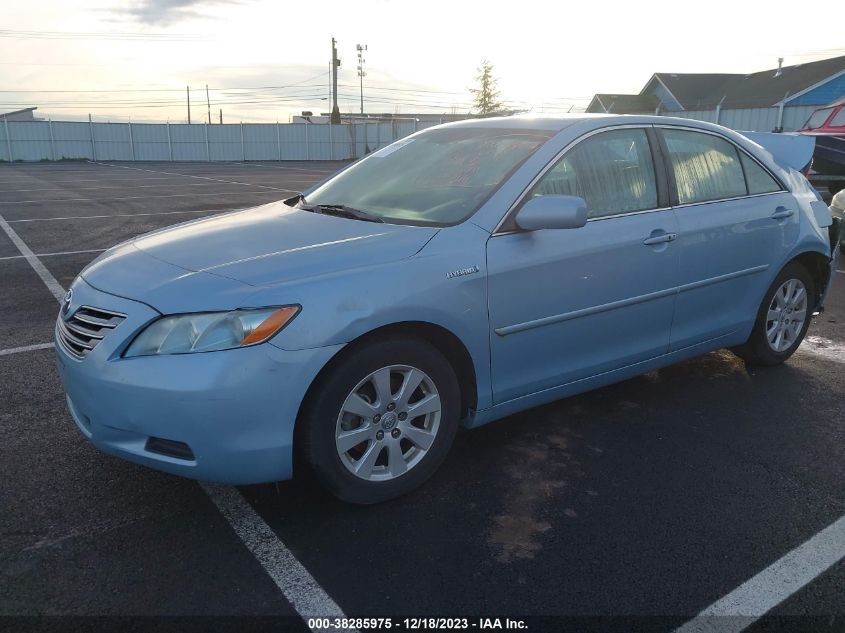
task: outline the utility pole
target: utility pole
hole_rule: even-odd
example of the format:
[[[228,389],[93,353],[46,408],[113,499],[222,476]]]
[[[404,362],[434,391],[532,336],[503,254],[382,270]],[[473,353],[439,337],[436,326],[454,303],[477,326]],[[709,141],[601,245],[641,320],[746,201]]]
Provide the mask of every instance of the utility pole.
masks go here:
[[[363,116],[364,112],[363,89],[363,78],[367,75],[364,71],[364,64],[366,60],[363,57],[363,52],[367,50],[367,45],[356,44],[358,60],[358,64],[357,68],[360,86],[360,112]]]
[[[208,123],[211,124],[210,102],[208,85],[206,84],[207,109],[208,117]]]
[[[190,97],[190,91],[189,86],[186,86],[187,102],[187,121],[189,125],[191,122],[191,118]]]
[[[219,122],[222,126],[223,123],[222,108],[220,108],[219,111]]]
[[[332,99],[332,110],[330,120],[331,124],[340,124],[340,114],[338,105],[337,84],[337,73],[341,63],[337,56],[336,38],[332,38]]]

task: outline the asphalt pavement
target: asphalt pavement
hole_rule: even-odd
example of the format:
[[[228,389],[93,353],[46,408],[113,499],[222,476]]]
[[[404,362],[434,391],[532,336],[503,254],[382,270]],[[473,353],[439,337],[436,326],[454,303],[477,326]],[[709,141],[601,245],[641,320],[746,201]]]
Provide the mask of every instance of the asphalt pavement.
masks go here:
[[[66,410],[50,344],[58,305],[33,260],[64,288],[103,249],[138,234],[184,221],[284,198],[329,176],[341,163],[59,163],[0,165],[0,215],[17,239],[0,230],[0,628],[11,630],[147,627],[210,630],[218,625],[237,630],[307,630],[309,605],[332,603],[348,617],[527,617],[531,630],[673,630],[807,542],[845,515],[845,265],[840,261],[826,311],[815,319],[806,342],[785,366],[751,370],[729,351],[720,351],[605,388],[525,412],[472,431],[461,431],[443,467],[427,485],[402,499],[372,507],[354,507],[333,499],[305,475],[290,482],[233,489],[246,508],[236,519],[221,511],[220,498],[199,484],[101,454],[77,431]],[[766,619],[750,624],[749,631],[845,629],[845,561],[811,571],[810,580],[776,603]],[[293,561],[303,569],[320,604],[291,589]],[[25,258],[20,241],[35,255]],[[143,615],[144,620],[109,619]]]

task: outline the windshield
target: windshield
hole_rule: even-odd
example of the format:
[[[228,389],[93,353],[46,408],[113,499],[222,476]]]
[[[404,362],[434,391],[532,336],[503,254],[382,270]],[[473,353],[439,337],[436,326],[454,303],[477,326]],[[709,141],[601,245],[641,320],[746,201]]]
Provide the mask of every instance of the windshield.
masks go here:
[[[481,206],[523,161],[554,134],[547,131],[457,127],[432,130],[411,138],[401,140],[374,153],[307,195],[306,205],[342,205],[364,211],[388,222],[440,226],[456,224],[467,218]]]
[[[826,108],[815,111],[810,117],[805,125],[805,129],[815,129],[822,126],[832,112],[833,108]]]

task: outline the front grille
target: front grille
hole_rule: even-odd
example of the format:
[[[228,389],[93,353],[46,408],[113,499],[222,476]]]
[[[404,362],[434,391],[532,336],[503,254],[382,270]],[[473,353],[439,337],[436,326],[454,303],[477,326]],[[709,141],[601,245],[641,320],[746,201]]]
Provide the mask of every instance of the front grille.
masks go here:
[[[68,353],[79,359],[84,358],[105,336],[125,319],[126,315],[101,309],[81,305],[66,321],[60,315],[57,321],[57,339]]]

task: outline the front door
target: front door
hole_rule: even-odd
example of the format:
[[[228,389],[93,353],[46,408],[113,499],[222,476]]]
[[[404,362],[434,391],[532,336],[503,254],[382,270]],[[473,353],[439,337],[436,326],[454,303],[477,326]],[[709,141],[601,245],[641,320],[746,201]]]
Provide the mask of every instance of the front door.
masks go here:
[[[589,221],[582,228],[527,231],[514,230],[496,234],[487,242],[491,355],[494,401],[498,403],[582,379],[664,354],[668,351],[679,260],[674,238],[678,230],[673,210],[663,208],[649,137],[644,128],[621,128],[590,135],[566,152],[532,188],[526,197],[555,194],[581,196],[587,203]]]

